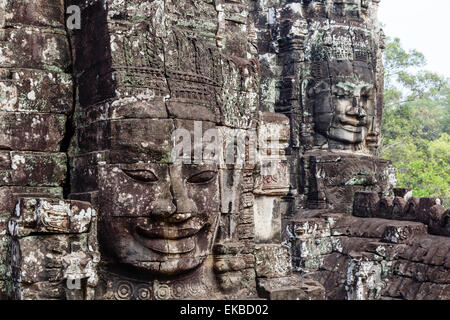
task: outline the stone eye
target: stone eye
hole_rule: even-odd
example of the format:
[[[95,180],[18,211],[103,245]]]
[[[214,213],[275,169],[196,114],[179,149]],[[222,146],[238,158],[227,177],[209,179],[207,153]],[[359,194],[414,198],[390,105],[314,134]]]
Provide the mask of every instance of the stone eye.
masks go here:
[[[131,178],[137,181],[147,183],[154,182],[158,181],[158,179],[154,173],[148,170],[123,170],[124,173]]]
[[[215,177],[216,176],[216,172],[212,171],[206,171],[199,173],[192,176],[187,180],[190,183],[197,184],[208,183],[212,181]]]
[[[339,90],[334,93],[336,97],[341,98],[345,98],[349,96],[349,93],[343,90]]]

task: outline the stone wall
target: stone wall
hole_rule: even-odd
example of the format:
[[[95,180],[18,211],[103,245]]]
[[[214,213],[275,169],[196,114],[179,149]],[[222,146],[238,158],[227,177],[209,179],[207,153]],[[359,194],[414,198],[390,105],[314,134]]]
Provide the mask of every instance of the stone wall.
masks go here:
[[[327,298],[339,300],[346,299],[357,300],[378,299],[431,300],[448,300],[450,296],[449,270],[450,264],[450,242],[447,233],[442,232],[445,220],[439,220],[439,236],[432,235],[436,230],[434,224],[426,225],[416,218],[410,218],[423,211],[423,216],[433,217],[435,211],[440,209],[439,205],[431,206],[436,202],[436,198],[408,199],[408,203],[422,203],[422,210],[409,208],[403,210],[410,213],[394,217],[385,207],[386,197],[380,201],[374,200],[379,194],[368,192],[365,193],[356,193],[353,216],[319,210],[309,210],[298,213],[298,217],[285,221],[285,241],[291,246],[294,268],[306,277],[318,281],[325,286]]]
[[[17,200],[20,196],[62,198],[67,177],[66,130],[66,121],[73,107],[73,93],[70,48],[65,30],[64,7],[60,1],[7,1],[0,3],[0,224],[0,298],[12,292],[11,271],[8,249],[11,245],[11,239],[7,231],[8,220],[15,209]]]
[[[95,298],[94,289],[98,282],[97,267],[100,257],[98,251],[96,223],[97,219],[96,213],[89,203],[57,199],[33,198],[21,198],[18,203],[14,214],[8,223],[8,231],[11,236],[10,252],[7,256],[10,261],[12,288],[13,292],[9,294],[10,298],[20,300],[90,300]]]

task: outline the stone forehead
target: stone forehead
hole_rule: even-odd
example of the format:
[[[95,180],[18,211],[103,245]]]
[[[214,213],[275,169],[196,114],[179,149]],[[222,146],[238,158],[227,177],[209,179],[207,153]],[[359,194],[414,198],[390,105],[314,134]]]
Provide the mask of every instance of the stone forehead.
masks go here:
[[[130,27],[115,33],[111,37],[112,66],[117,73],[115,81],[118,89],[116,93],[125,92],[134,96],[149,89],[153,94],[153,98],[166,101],[171,117],[186,119],[195,119],[219,122],[222,116],[226,119],[235,117],[236,107],[240,102],[250,98],[248,92],[257,89],[253,88],[258,81],[257,63],[224,55],[219,49],[208,41],[193,37],[185,32],[175,29],[163,37],[158,36],[150,31],[143,24],[139,27]],[[240,112],[244,114],[249,111],[239,107]]]
[[[354,61],[370,63],[373,58],[374,54],[377,50],[376,41],[373,30],[361,28],[351,28],[339,25],[335,26],[324,25],[315,26],[316,30],[312,32],[306,42],[305,50],[306,56],[306,60],[311,62],[324,61],[338,62],[349,61]]]
[[[336,62],[322,61],[315,62],[310,65],[310,74],[316,86],[319,80],[324,81],[332,85],[342,82],[362,82],[373,83],[375,80],[375,70],[368,62],[342,61]]]
[[[244,71],[233,59],[222,54],[219,49],[206,41],[198,38],[194,38],[182,31],[175,31],[164,37],[159,37],[144,27],[138,28],[133,27],[111,35],[112,66],[124,75],[118,80],[118,85],[126,85],[138,75],[143,75],[154,79],[167,78],[161,83],[167,87],[173,86],[192,89],[193,85],[199,88],[219,88],[228,80],[232,78],[239,79]]]

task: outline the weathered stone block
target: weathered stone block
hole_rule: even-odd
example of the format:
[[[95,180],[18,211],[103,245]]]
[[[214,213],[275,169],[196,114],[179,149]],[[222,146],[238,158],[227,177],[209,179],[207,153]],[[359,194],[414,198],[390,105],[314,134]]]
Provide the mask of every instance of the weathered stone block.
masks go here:
[[[416,221],[417,221],[418,217],[417,217],[420,199],[415,197],[411,197],[407,202],[404,208],[402,215],[401,220]]]
[[[9,217],[13,211],[15,206],[16,201],[15,201],[13,193],[11,189],[6,187],[0,187],[0,217]]]
[[[137,119],[154,118],[166,119],[169,117],[167,111],[163,98],[159,97],[155,97],[155,93],[149,89],[142,88],[139,92],[133,92],[129,95],[122,94],[120,98],[116,98],[110,101],[101,103],[90,107],[86,110],[87,116],[87,120],[92,122],[101,120],[101,118],[108,118],[112,120],[126,119],[129,118]]]
[[[347,255],[336,252],[327,255],[323,257],[322,258],[322,265],[321,263],[319,272],[326,270],[326,271],[341,274],[346,273],[348,269],[350,262],[351,258]],[[315,268],[316,271],[319,268]]]
[[[394,195],[395,197],[399,197],[405,199],[405,201],[406,201],[409,194],[412,194],[412,191],[410,189],[404,188],[395,188],[393,189]]]
[[[280,212],[280,199],[276,197],[270,196],[256,196],[254,206],[255,228],[255,235],[257,243],[280,243],[281,239],[282,212]]]
[[[17,70],[12,72],[9,79],[0,79],[0,111],[9,112],[30,112],[53,113],[59,113],[68,114],[72,109],[73,100],[72,77],[68,74],[49,71],[27,70]]]
[[[17,282],[13,282],[13,290],[14,290],[12,295],[14,300],[65,300],[66,296],[65,290],[63,285],[59,282],[50,282],[45,281],[36,283],[28,284],[24,284]]]
[[[430,212],[432,207],[436,205],[440,204],[443,202],[439,199],[434,197],[427,197],[425,198],[420,198],[419,203],[416,214],[417,216],[418,221],[428,225],[430,221]]]
[[[347,273],[346,291],[347,289],[347,299],[352,300],[375,300],[379,298],[383,289],[384,289],[386,285],[382,278],[382,269],[381,264],[377,261],[372,260],[370,256],[369,257],[362,254],[353,254]]]
[[[434,205],[429,211],[429,232],[432,234],[450,237],[450,210],[445,210],[444,206],[438,205]]]
[[[326,204],[330,208],[341,211],[351,213],[354,202],[354,193],[365,191],[375,192],[384,196],[391,196],[394,185],[394,172],[392,164],[388,161],[381,159],[372,157],[351,155],[343,153],[311,152],[306,154],[302,160],[305,169],[302,174],[303,179],[308,186],[308,200],[313,202],[326,200]]]
[[[226,255],[222,255],[215,257],[214,271],[221,273],[232,271],[239,271],[245,269],[254,267],[254,256],[250,254],[251,255],[238,255],[232,256]]]
[[[12,292],[8,297],[21,300],[52,299],[89,299],[93,298],[91,290],[98,282],[96,270],[99,258],[96,234],[96,216],[89,204],[77,201],[73,201],[49,199],[30,199],[22,198],[18,204],[16,214],[8,223],[9,233],[13,235],[8,258],[11,263]]]
[[[9,161],[7,154],[4,158],[9,166],[10,167],[2,171],[0,168],[0,176],[3,178],[0,181],[0,186],[19,186],[42,187],[61,186],[65,180],[67,168],[66,163],[66,155],[63,153],[50,153],[28,152],[8,152],[9,156]]]
[[[323,255],[331,253],[333,250],[331,238],[326,237],[322,238],[299,240],[295,241],[293,245],[293,256],[298,257],[305,260],[309,258],[317,257]]]
[[[374,241],[372,241],[367,243],[367,244],[364,248],[365,251],[373,253],[378,255],[382,257],[386,260],[388,261],[392,261],[398,259],[400,254],[409,246],[406,244],[396,244]]]
[[[307,219],[296,219],[291,222],[289,227],[288,227],[292,235],[295,240],[302,240],[329,237],[331,233],[330,225],[328,221],[324,219],[314,218]]]
[[[268,113],[260,113],[260,122],[258,126],[258,145],[257,162],[259,165],[259,171],[255,183],[255,188],[254,193],[266,196],[285,196],[288,194],[290,185],[289,176],[289,163],[287,160],[285,151],[289,146],[290,131],[288,130],[289,126],[289,119],[285,116],[280,114]]]
[[[288,287],[276,289],[270,292],[269,300],[279,300],[283,301],[290,300],[325,300],[325,291],[323,287],[319,283],[315,283],[315,285],[305,285],[300,288],[292,287]]]
[[[251,208],[254,206],[255,202],[255,196],[250,192],[245,192],[247,193],[243,193],[240,200],[240,207],[244,209]]]
[[[289,193],[290,182],[289,181],[289,163],[284,159],[280,159],[275,156],[275,157],[270,156],[266,158],[260,154],[261,157],[259,161],[260,167],[260,171],[257,175],[255,181],[255,188],[254,193],[259,195],[266,196],[276,196],[280,197],[285,196]]]
[[[104,121],[96,122],[84,128],[80,128],[78,134],[78,140],[82,152],[89,152],[105,150],[111,150],[110,155],[110,161],[113,163],[134,163],[140,160],[149,161],[161,161],[170,162],[173,146],[171,133],[175,130],[173,121],[169,119],[122,119],[124,120]],[[153,138],[149,139],[150,132]]]
[[[255,238],[255,225],[253,224],[239,224],[236,229],[236,232],[237,238],[241,240],[246,239],[251,239]]]
[[[387,226],[382,236],[383,240],[392,243],[407,243],[416,237],[427,234],[427,226],[423,224],[419,223],[395,223]]]
[[[325,289],[321,284],[315,281],[303,279],[297,275],[292,275],[294,276],[270,279],[258,278],[258,290],[260,295],[265,298],[272,300],[325,300]]]
[[[110,161],[109,157],[110,153],[109,151],[102,151],[100,152],[95,152],[82,154],[69,158],[71,174],[70,173],[71,185],[71,190],[72,194],[82,193],[95,192],[99,189],[99,168]]]
[[[54,199],[44,199],[22,198],[17,205],[12,219],[8,225],[10,234],[16,237],[23,237],[33,233],[79,234],[88,232],[92,220],[96,215],[95,210],[91,208],[90,204],[85,202]]]
[[[0,112],[0,146],[5,149],[25,151],[43,151],[56,152],[60,150],[60,144],[63,139],[65,130],[66,116],[62,115],[39,113]]]
[[[377,192],[357,192],[354,196],[353,215],[359,217],[374,217],[376,214],[377,206],[380,200]]]
[[[70,52],[68,42],[65,31],[42,29],[38,31],[21,29],[11,29],[4,30],[5,36],[0,43],[0,67],[13,68],[38,69],[50,71],[64,72],[70,66]]]
[[[25,25],[49,27],[64,29],[65,25],[64,14],[64,5],[57,1],[50,2],[43,0],[39,0],[31,2],[23,1],[6,0],[4,3],[5,17],[5,23],[7,26],[16,25]]]
[[[388,219],[392,219],[393,215],[393,199],[384,197],[379,201],[376,217],[381,218]]]
[[[393,263],[393,272],[398,275],[406,277],[412,278],[420,282],[429,282],[445,284],[449,282],[447,271],[444,267],[440,266],[440,267],[431,265],[401,260],[398,260]]]
[[[392,204],[392,218],[395,219],[400,219],[403,215],[404,210],[407,203],[407,201],[402,197],[395,197]]]
[[[254,246],[252,247],[245,242],[247,241],[240,241],[238,242],[229,242],[219,243],[214,245],[214,253],[220,255],[231,255],[244,254],[253,253]]]
[[[254,215],[253,208],[245,208],[247,209],[243,209],[241,213],[239,214],[239,218],[238,223],[241,224],[254,224]]]
[[[221,212],[224,214],[232,214],[239,213],[240,206],[240,197],[242,192],[243,174],[242,170],[233,170],[221,169],[219,172],[220,185],[221,193]]]
[[[14,212],[18,199],[22,197],[45,198],[62,198],[63,192],[62,187],[39,187],[17,186],[8,186],[6,187],[0,187],[0,216],[5,216],[10,217],[13,212]]]
[[[11,268],[9,259],[10,253],[9,255],[10,250],[11,240],[10,236],[7,233],[7,223],[6,218],[0,218],[0,280],[8,280],[11,274]],[[0,288],[0,292],[3,290]]]
[[[332,235],[335,236],[347,235],[347,236],[363,238],[381,238],[385,230],[388,225],[392,225],[394,222],[388,220],[376,218],[371,218],[363,219],[355,217],[347,217],[340,219],[332,230]]]
[[[281,245],[277,245],[256,245],[255,250],[255,263],[256,273],[257,277],[262,278],[277,278],[289,276],[292,270],[290,253],[289,248]]]
[[[241,59],[242,65],[238,65],[230,59],[221,64],[223,77],[223,85],[226,90],[221,90],[218,98],[218,102],[224,115],[221,124],[233,128],[250,129],[255,128],[257,121],[258,101],[256,92],[257,89],[255,85],[257,81],[256,73],[254,71],[254,62],[247,60]],[[241,71],[243,76],[237,76]]]
[[[258,148],[264,150],[264,151],[271,150],[281,156],[284,156],[285,154],[284,150],[289,147],[288,143],[290,139],[289,118],[282,114],[270,112],[261,112],[259,115],[259,119],[260,123],[258,127]]]
[[[218,140],[221,145],[219,147],[219,152],[218,161],[221,168],[226,169],[232,169],[239,170],[243,169],[252,170],[255,166],[257,159],[257,135],[256,130],[245,130],[220,126],[215,128],[217,129]]]
[[[13,281],[23,284],[30,284],[44,281],[59,282],[62,278],[62,257],[70,251],[70,244],[68,235],[51,235],[47,236],[33,236],[20,239],[14,239],[12,243],[12,255]]]

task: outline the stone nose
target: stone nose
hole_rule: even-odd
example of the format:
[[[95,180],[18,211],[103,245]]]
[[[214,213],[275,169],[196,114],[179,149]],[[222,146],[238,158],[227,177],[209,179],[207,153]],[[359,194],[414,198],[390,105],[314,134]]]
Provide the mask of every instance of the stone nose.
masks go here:
[[[194,201],[188,197],[187,193],[185,189],[176,191],[177,189],[173,184],[169,186],[170,191],[168,191],[165,195],[161,195],[160,198],[152,202],[148,209],[149,214],[153,219],[166,221],[169,222],[181,222],[187,219],[197,215],[197,207]]]
[[[177,205],[177,212],[182,214],[185,213],[191,214],[191,216],[192,216],[196,215],[197,209],[195,202],[192,199],[186,198],[182,199],[180,199],[176,201]]]
[[[368,115],[367,114],[364,108],[364,105],[361,100],[360,97],[356,96],[353,98],[353,102],[351,107],[347,109],[346,115],[354,116],[360,119],[364,118]]]
[[[189,214],[192,216],[196,215],[197,211],[197,207],[195,203],[189,196],[186,185],[181,173],[181,167],[175,166],[170,168],[170,176],[171,182],[170,191],[174,202],[176,206],[176,210],[178,214]]]
[[[177,208],[171,199],[167,198],[168,199],[158,199],[152,202],[149,209],[151,216],[158,219],[164,219],[169,217],[174,214],[177,210]]]
[[[171,188],[170,187],[171,194],[173,198],[173,201],[176,207],[176,212],[179,214],[189,214],[192,216],[196,215],[197,207],[195,203],[189,196],[186,189],[180,180],[175,180],[177,181],[172,181]]]

